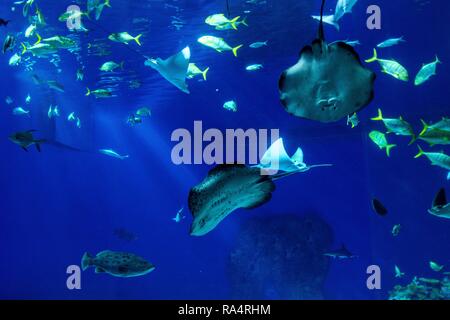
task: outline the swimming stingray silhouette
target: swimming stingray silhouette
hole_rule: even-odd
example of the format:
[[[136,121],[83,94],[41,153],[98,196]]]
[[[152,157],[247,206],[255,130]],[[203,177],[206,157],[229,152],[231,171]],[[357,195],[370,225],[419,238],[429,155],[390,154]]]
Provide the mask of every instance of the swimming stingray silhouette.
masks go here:
[[[309,45],[305,46],[300,53],[300,58],[296,64],[282,73],[279,82],[280,99],[287,112],[296,116],[326,123],[337,121],[367,106],[374,97],[373,86],[376,76],[372,71],[362,66],[360,59],[354,48],[343,42],[328,44],[325,41],[323,25],[323,15],[325,0],[322,0],[321,15],[317,38]]]

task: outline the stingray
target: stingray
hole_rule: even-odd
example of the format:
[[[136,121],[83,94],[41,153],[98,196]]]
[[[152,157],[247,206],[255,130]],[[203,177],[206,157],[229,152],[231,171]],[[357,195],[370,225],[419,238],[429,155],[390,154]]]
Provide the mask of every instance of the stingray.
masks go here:
[[[376,76],[374,72],[362,66],[359,56],[353,47],[343,42],[329,44],[325,42],[323,22],[323,15],[325,0],[322,0],[321,15],[317,38],[309,45],[305,46],[300,53],[300,58],[297,63],[282,73],[279,82],[280,99],[287,112],[296,116],[325,123],[334,122],[353,114],[369,104],[374,96],[373,87]]]
[[[225,164],[223,165],[218,165],[210,171],[205,179],[199,184],[191,189],[188,198],[188,205],[194,219],[191,226],[190,234],[193,236],[202,236],[212,231],[225,218],[232,212],[240,208],[251,209],[256,208],[270,201],[272,193],[275,189],[274,178],[281,177],[281,175],[273,176],[261,175],[260,169],[256,167],[249,167],[239,164]]]
[[[189,90],[186,81],[186,77],[190,60],[191,53],[189,47],[186,47],[180,52],[170,57],[165,60],[159,58],[155,59],[149,59],[145,61],[145,65],[150,67],[156,70],[167,80],[182,91],[189,94]]]
[[[264,154],[262,158],[258,167],[265,170],[265,174],[269,175],[272,173],[276,173],[279,171],[291,173],[301,172],[305,172],[313,168],[318,167],[326,167],[333,166],[329,164],[307,165],[304,161],[304,155],[302,149],[299,147],[291,158],[286,151],[284,145],[283,140],[284,139],[280,138],[271,145]]]

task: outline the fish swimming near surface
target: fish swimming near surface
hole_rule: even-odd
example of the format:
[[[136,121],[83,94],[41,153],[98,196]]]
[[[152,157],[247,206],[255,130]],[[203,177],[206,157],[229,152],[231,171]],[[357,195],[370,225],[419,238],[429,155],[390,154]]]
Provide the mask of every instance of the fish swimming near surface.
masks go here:
[[[384,41],[377,45],[378,48],[385,48],[397,45],[402,42],[406,42],[405,41],[402,35],[401,37],[397,38],[392,38]]]
[[[111,250],[106,250],[99,253],[95,256],[93,256],[86,252],[82,258],[81,264],[83,271],[90,267],[94,267],[96,273],[107,273],[113,276],[120,277],[131,277],[142,276],[151,272],[155,269],[154,265],[142,258],[132,253],[109,251]]]
[[[405,67],[404,67],[398,62],[394,60],[391,60],[379,59],[377,53],[376,49],[374,49],[374,56],[371,58],[365,61],[367,63],[371,63],[377,61],[380,65],[382,68],[382,72],[388,74],[397,79],[405,82],[409,81],[409,76],[408,72]]]
[[[28,27],[27,28],[25,32],[25,37],[28,38],[34,35],[35,32],[37,27],[36,24],[32,24]]]
[[[381,216],[383,216],[387,215],[388,211],[384,205],[378,199],[374,198],[371,203],[372,203],[372,208],[374,212]]]
[[[324,253],[323,255],[326,256],[336,259],[342,260],[343,259],[349,259],[357,257],[358,256],[353,255],[345,246],[343,243],[341,247],[342,248]]]
[[[35,56],[45,58],[52,54],[56,53],[58,52],[58,48],[50,44],[41,42],[41,43],[36,44],[29,46],[23,43],[21,43],[23,49],[22,51],[22,55],[23,55],[28,52],[29,52]]]
[[[333,26],[339,31],[340,27],[338,23],[341,18],[346,14],[352,12],[352,7],[356,4],[357,0],[338,0],[336,5],[334,14],[332,15],[322,16],[322,14],[318,16],[312,16],[313,19],[320,21],[322,20],[324,23],[329,24]]]
[[[15,66],[19,65],[19,64],[21,61],[21,56],[16,53],[16,54],[13,55],[9,60],[9,65],[11,66]]]
[[[164,60],[160,58],[154,59],[149,59],[145,61],[145,65],[150,67],[154,69],[159,72],[161,76],[185,93],[190,94],[188,87],[186,83],[186,79],[191,55],[190,48],[186,47],[180,52]]]
[[[436,57],[435,61],[427,64],[424,64],[418,73],[415,78],[415,82],[414,82],[416,86],[422,85],[425,82],[429,80],[432,76],[436,75],[436,73],[437,65],[442,63],[437,56]]]
[[[4,27],[8,26],[9,22],[12,22],[9,20],[7,20],[0,18],[0,26],[6,26]]]
[[[237,51],[244,45],[239,45],[235,47],[232,47],[226,43],[224,39],[212,36],[203,36],[198,39],[198,42],[206,46],[216,50],[217,52],[221,53],[225,51],[232,51],[235,57],[237,57]]]
[[[237,22],[240,17],[241,16],[238,16],[230,20],[223,14],[215,14],[209,16],[205,19],[205,23],[211,26],[218,28],[218,30],[221,30],[227,27],[228,25],[230,29],[238,30],[237,29]]]
[[[88,0],[87,3],[88,12],[94,11],[95,9],[95,16],[96,20],[99,20],[103,11],[104,8],[107,7],[111,8],[110,1],[111,0],[104,0],[103,4],[101,1],[102,0]]]
[[[111,149],[100,149],[99,152],[110,157],[116,158],[122,160],[129,158],[129,155],[121,155],[119,154],[115,151]]]
[[[450,219],[450,203],[448,203],[445,190],[444,188],[441,188],[434,198],[431,209],[428,210],[429,213],[437,217],[443,218]]]
[[[141,107],[143,108],[139,108],[136,112],[136,116],[137,115],[141,117],[150,117],[151,115],[151,111],[150,109],[146,107]]]
[[[121,68],[121,70],[124,70],[124,61],[123,61],[119,64],[113,61],[107,61],[109,62],[105,62],[100,68],[100,71],[108,72],[112,72],[118,68]]]
[[[416,138],[413,130],[411,125],[400,116],[400,118],[398,119],[393,119],[383,118],[382,110],[378,108],[378,116],[373,118],[371,118],[371,120],[376,121],[382,121],[387,129],[387,133],[393,133],[397,135],[407,136],[411,136],[412,138],[409,144],[410,146],[414,141],[415,143]]]
[[[251,209],[256,208],[270,201],[272,192],[276,189],[271,177],[262,175],[259,168],[237,164],[223,165],[218,165],[210,171],[205,179],[199,184],[191,189],[189,194],[188,201],[189,207],[194,219],[191,226],[190,234],[193,236],[203,236],[216,228],[221,221],[234,211],[240,208]]]
[[[36,43],[33,45],[36,45],[40,43],[44,43],[49,45],[57,49],[70,49],[75,48],[77,44],[75,40],[73,40],[70,38],[62,36],[55,36],[48,38],[44,38],[44,39],[37,33],[36,32],[37,39]]]
[[[381,132],[374,130],[369,133],[369,138],[381,149],[385,149],[386,151],[387,156],[390,157],[390,152],[392,148],[396,147],[396,144],[389,144],[388,142],[385,134]]]
[[[311,45],[306,46],[301,50],[299,62],[282,73],[279,82],[280,99],[287,112],[299,117],[326,123],[338,121],[354,113],[368,105],[374,97],[373,85],[376,77],[374,72],[362,66],[360,59],[354,48],[343,42],[328,44],[325,41],[323,23],[322,18],[319,25],[318,35]],[[322,0],[321,17],[323,17],[325,0]]]
[[[234,27],[232,23],[228,23],[220,25],[215,26],[215,29],[218,30],[238,30],[237,26],[243,25],[247,27],[248,27],[247,18],[246,16],[244,19],[235,22]]]

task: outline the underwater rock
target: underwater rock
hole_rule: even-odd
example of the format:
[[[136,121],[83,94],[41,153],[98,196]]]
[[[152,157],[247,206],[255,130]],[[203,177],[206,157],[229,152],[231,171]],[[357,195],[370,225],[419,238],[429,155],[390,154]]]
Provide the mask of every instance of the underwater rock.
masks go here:
[[[322,287],[327,274],[330,262],[322,253],[331,245],[333,236],[330,226],[317,215],[310,215],[301,217],[294,215],[277,215],[270,218],[254,218],[250,220],[242,227],[234,248],[230,255],[228,269],[233,299],[323,299]]]

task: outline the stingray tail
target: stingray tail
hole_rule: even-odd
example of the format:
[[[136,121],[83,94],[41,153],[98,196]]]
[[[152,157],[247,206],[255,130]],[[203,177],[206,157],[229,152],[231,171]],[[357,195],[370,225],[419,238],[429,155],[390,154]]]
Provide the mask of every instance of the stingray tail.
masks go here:
[[[237,54],[237,50],[241,48],[243,45],[239,45],[239,46],[232,48],[233,53],[235,57],[239,56]]]
[[[308,170],[311,169],[321,167],[331,167],[334,165],[332,164],[318,164],[316,165],[312,165],[308,166]]]
[[[378,60],[377,52],[375,48],[374,47],[373,52],[374,53],[373,57],[367,60],[364,61],[367,63],[369,63],[374,62]]]
[[[378,116],[373,118],[371,118],[371,120],[376,121],[383,121],[383,117],[381,109],[378,109]]]
[[[207,72],[208,72],[210,68],[208,66],[202,73],[202,75],[205,81],[207,80]]]

